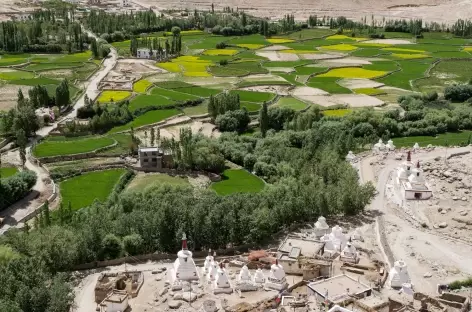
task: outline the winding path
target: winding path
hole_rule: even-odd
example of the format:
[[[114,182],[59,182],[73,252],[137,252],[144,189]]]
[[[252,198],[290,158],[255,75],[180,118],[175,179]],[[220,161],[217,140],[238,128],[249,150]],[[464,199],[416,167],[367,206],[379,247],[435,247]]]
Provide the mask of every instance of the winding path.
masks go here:
[[[49,174],[41,167],[34,163],[28,157],[25,165],[26,169],[37,172],[38,178],[36,184],[29,195],[23,199],[17,202],[7,209],[0,212],[0,217],[5,218],[4,224],[0,225],[0,236],[12,227],[15,227],[26,217],[36,211],[53,192],[53,187],[52,183],[47,183],[50,179]],[[46,127],[42,128],[36,132],[37,138],[29,142],[26,149],[27,155],[31,155],[31,146],[40,138],[46,137],[52,131],[57,127],[58,123],[66,119],[73,119],[77,117],[77,110],[85,105],[85,94],[89,98],[93,100],[99,95],[100,91],[98,88],[100,82],[116,65],[118,57],[117,51],[112,47],[108,58],[104,60],[100,69],[91,76],[85,85],[86,89],[84,93],[75,103],[72,110],[54,123]],[[19,158],[19,153],[16,151],[9,153],[14,153],[11,157]],[[85,30],[90,37],[98,38],[90,31]]]
[[[388,244],[396,261],[402,259],[406,261],[412,282],[417,290],[430,293],[434,293],[438,284],[452,281],[458,279],[457,275],[453,276],[446,274],[440,278],[430,267],[438,266],[447,267],[450,272],[455,270],[467,274],[472,274],[472,267],[469,262],[472,257],[472,244],[448,237],[432,230],[424,229],[413,224],[405,212],[393,208],[386,195],[389,177],[398,165],[399,161],[394,159],[392,154],[384,160],[385,166],[379,171],[377,181],[375,177],[374,170],[370,163],[378,160],[377,156],[370,157],[362,159],[359,166],[360,177],[362,182],[372,181],[376,186],[378,195],[371,204],[369,208],[381,212],[385,221],[385,228]],[[431,160],[438,156],[444,157],[459,152],[472,151],[472,147],[448,148],[446,153],[442,148],[430,152],[413,154],[413,159],[422,161]],[[428,272],[434,273],[431,278],[424,278],[424,274]],[[385,245],[380,247],[385,250]]]

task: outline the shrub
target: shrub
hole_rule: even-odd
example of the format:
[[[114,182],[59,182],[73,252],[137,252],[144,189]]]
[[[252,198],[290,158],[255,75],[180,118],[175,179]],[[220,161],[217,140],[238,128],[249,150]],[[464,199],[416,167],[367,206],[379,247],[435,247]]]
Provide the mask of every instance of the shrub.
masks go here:
[[[247,169],[252,171],[257,160],[255,156],[252,154],[247,154],[244,158],[244,167]]]
[[[221,66],[225,66],[228,65],[228,60],[224,59],[223,59],[219,61],[219,63]]]
[[[444,92],[444,95],[445,99],[455,102],[463,102],[467,100],[472,97],[472,85],[454,85],[450,86],[447,86]]]
[[[219,34],[221,33],[222,27],[219,25],[215,25],[217,26],[214,26],[212,30],[212,34],[220,35]]]
[[[216,44],[216,49],[225,49],[227,46],[225,42],[220,42]]]
[[[429,102],[436,101],[438,98],[439,97],[437,92],[435,91],[431,91],[433,92],[429,92],[422,95],[422,100],[425,101]]]
[[[228,111],[222,115],[220,115],[216,118],[215,123],[221,131],[233,132],[234,131],[241,132],[245,131],[250,121],[250,118],[247,110],[244,108],[240,110]]]
[[[104,259],[113,259],[117,258],[121,255],[123,247],[121,242],[119,238],[116,236],[112,234],[108,234],[103,238],[102,245],[102,250]]]
[[[123,239],[123,247],[125,252],[129,255],[137,255],[142,253],[143,251],[143,245],[144,241],[140,234],[132,234],[131,235],[125,236]]]
[[[0,194],[3,194],[0,198],[0,211],[6,208],[17,201],[23,198],[31,189],[35,185],[37,178],[36,173],[32,171],[22,171],[17,174],[7,178],[1,179],[0,186]]]

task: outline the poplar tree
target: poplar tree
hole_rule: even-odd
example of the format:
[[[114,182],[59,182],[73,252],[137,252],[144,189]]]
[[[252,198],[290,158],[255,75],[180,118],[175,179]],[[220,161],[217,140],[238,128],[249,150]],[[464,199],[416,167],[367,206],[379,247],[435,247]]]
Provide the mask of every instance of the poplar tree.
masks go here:
[[[264,102],[261,110],[260,111],[259,121],[261,133],[263,138],[265,138],[268,128],[268,111],[267,104],[268,103]]]

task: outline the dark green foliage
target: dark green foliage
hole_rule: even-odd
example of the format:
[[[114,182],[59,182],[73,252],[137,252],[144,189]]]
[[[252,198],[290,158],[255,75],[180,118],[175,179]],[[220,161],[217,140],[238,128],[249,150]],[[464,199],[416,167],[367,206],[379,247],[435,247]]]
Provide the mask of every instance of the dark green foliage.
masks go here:
[[[56,106],[60,108],[64,106],[66,106],[70,104],[70,97],[69,86],[67,80],[68,79],[64,79],[58,87],[56,88],[55,97]]]
[[[12,176],[0,180],[0,194],[3,194],[0,198],[0,211],[5,209],[17,201],[23,198],[31,189],[35,185],[37,177],[36,173],[32,171],[22,171]]]
[[[448,86],[445,88],[444,95],[445,99],[450,100],[454,102],[463,102],[467,100],[472,97],[472,85],[451,85],[453,86]]]
[[[250,121],[250,118],[247,109],[244,108],[240,110],[234,110],[228,111],[221,115],[218,115],[215,121],[215,123],[221,131],[226,132],[231,132],[236,131],[240,133],[244,132],[247,128]]]
[[[271,107],[268,111],[268,127],[269,129],[273,129],[277,131],[282,130],[286,122],[291,121],[295,114],[295,112],[293,109],[285,107]]]
[[[218,115],[225,114],[227,111],[238,110],[240,109],[240,96],[236,93],[230,93],[226,92],[215,96],[210,96],[209,101],[208,108],[208,112],[214,121]]]
[[[267,104],[268,103],[264,102],[261,111],[260,109],[259,119],[259,123],[262,136],[263,137],[265,137],[268,129],[269,127],[269,120],[268,113]]]
[[[123,238],[123,246],[124,250],[127,254],[128,255],[137,255],[142,253],[143,251],[143,247],[144,241],[142,237],[138,234],[131,234],[124,237]]]
[[[112,234],[108,234],[103,238],[102,245],[102,249],[103,255],[105,259],[112,259],[116,258],[120,256],[123,250],[123,246],[122,243],[118,237]]]

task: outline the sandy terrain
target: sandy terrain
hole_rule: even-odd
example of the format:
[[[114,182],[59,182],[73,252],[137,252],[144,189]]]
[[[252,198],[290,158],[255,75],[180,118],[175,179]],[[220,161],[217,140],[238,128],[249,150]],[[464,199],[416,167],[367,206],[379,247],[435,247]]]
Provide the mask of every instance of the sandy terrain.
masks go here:
[[[240,90],[254,91],[257,92],[268,92],[275,93],[281,95],[288,95],[290,90],[291,86],[278,86],[274,85],[274,86],[269,85],[267,86],[256,86],[241,88]]]
[[[259,51],[274,51],[289,50],[290,48],[286,46],[280,45],[273,45],[271,46],[270,46],[259,49]]]
[[[337,83],[343,87],[350,89],[369,88],[376,88],[384,86],[384,84],[372,80],[359,78],[355,78],[353,79],[342,79],[337,82]]]
[[[293,96],[303,99],[304,99],[304,96],[308,96],[329,95],[329,93],[323,90],[317,88],[307,87],[297,87],[291,92]]]
[[[276,75],[266,74],[258,74],[254,75],[250,75],[243,78],[244,80],[249,81],[284,81],[286,80],[281,77]]]
[[[349,106],[354,108],[363,107],[367,107],[380,106],[384,104],[383,100],[378,99],[375,97],[363,94],[336,94],[331,96],[337,100],[337,101],[345,103]]]
[[[179,74],[173,73],[160,73],[162,74],[158,74],[146,77],[146,81],[147,80],[151,82],[158,82],[175,80],[178,75]]]
[[[216,130],[214,125],[210,123],[193,120],[186,116],[182,116],[169,121],[166,125],[160,127],[160,134],[161,138],[180,140],[180,130],[186,128],[190,128],[194,134],[201,134],[208,137],[214,137],[216,138],[220,136],[220,132]],[[147,138],[150,139],[150,128],[145,130],[136,131],[136,134],[144,143],[145,139],[145,132],[147,132]]]
[[[302,100],[325,107],[333,106],[338,105],[345,105],[345,103],[340,101],[334,97],[333,96],[325,95],[313,95],[309,96],[307,95],[306,95],[298,97]]]
[[[345,56],[345,54],[339,53],[313,53],[311,54],[301,54],[299,55],[301,59],[312,60],[321,60],[332,59],[341,58]]]
[[[260,56],[264,57],[270,60],[271,61],[295,61],[299,60],[299,58],[297,54],[293,53],[284,53],[276,51],[257,51],[256,54]]]
[[[290,67],[268,67],[267,69],[271,72],[282,72],[287,73],[294,72],[295,70],[294,68]]]

